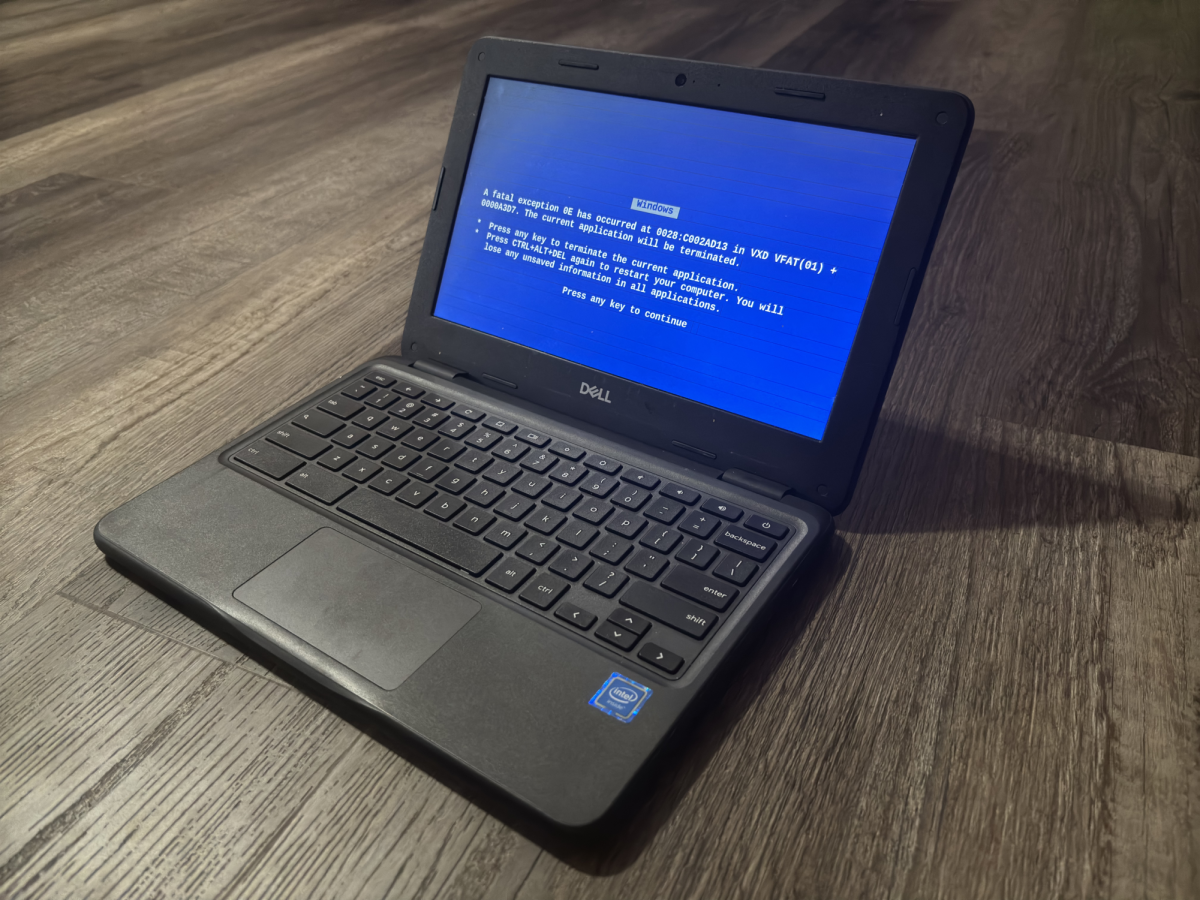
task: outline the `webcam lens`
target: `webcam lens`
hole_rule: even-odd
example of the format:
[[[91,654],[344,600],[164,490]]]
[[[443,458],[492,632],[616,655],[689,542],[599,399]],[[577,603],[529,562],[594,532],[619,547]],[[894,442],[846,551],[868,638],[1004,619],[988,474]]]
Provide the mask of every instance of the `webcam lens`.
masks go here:
[[[676,86],[682,86],[686,83],[687,79],[686,74],[681,73],[676,76],[675,81]]]

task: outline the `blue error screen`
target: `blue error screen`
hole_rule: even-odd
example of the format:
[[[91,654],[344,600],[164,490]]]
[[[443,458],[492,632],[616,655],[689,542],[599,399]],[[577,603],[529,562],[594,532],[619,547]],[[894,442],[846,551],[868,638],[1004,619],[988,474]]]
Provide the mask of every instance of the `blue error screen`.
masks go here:
[[[913,139],[491,77],[487,87],[434,312],[446,320],[629,380],[819,440],[823,437],[913,150]]]

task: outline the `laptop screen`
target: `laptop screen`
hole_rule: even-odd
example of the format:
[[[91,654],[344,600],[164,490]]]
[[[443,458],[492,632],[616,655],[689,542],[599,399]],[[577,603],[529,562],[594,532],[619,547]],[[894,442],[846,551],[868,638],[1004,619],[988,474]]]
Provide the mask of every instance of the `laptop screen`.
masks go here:
[[[488,83],[433,315],[536,350],[817,440],[823,437],[913,150],[914,139],[492,77]]]

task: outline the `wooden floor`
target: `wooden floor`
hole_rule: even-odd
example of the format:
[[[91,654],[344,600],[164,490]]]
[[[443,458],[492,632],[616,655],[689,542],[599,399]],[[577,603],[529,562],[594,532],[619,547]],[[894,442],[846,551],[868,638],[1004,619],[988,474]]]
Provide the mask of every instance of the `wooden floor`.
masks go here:
[[[7,897],[832,898],[1200,897],[1200,5],[1192,0],[858,0],[615,2],[304,0],[9,0],[0,9],[0,895]],[[608,846],[566,851],[531,840],[395,752],[389,740],[333,713],[306,691],[107,568],[90,540],[101,515],[398,339],[466,47],[486,33],[956,89],[975,100],[977,124],[854,504],[838,520],[839,538],[628,827]]]

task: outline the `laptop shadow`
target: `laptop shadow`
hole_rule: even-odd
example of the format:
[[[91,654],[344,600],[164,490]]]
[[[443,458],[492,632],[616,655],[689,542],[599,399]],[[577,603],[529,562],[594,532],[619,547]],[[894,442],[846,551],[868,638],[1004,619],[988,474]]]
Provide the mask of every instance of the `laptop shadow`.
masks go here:
[[[334,692],[287,666],[205,609],[182,603],[110,560],[107,565],[209,631],[363,733],[573,868],[592,875],[614,875],[636,862],[685,797],[804,630],[849,565],[852,550],[836,534],[807,567],[801,586],[784,596],[759,620],[756,634],[749,636],[730,666],[708,686],[706,710],[672,736],[664,752],[657,755],[632,782],[615,809],[596,827],[580,833],[564,833],[445,761],[424,745],[399,733],[365,711],[353,707]]]
[[[991,419],[980,419],[975,429],[954,434],[899,419],[880,418],[853,502],[836,520],[837,531],[853,534],[902,534],[1019,528],[1027,526],[1060,527],[1095,524],[1131,517],[1143,522],[1172,520],[1178,516],[1175,495],[1150,481],[1121,456],[1121,445],[1062,432],[1035,429]]]

